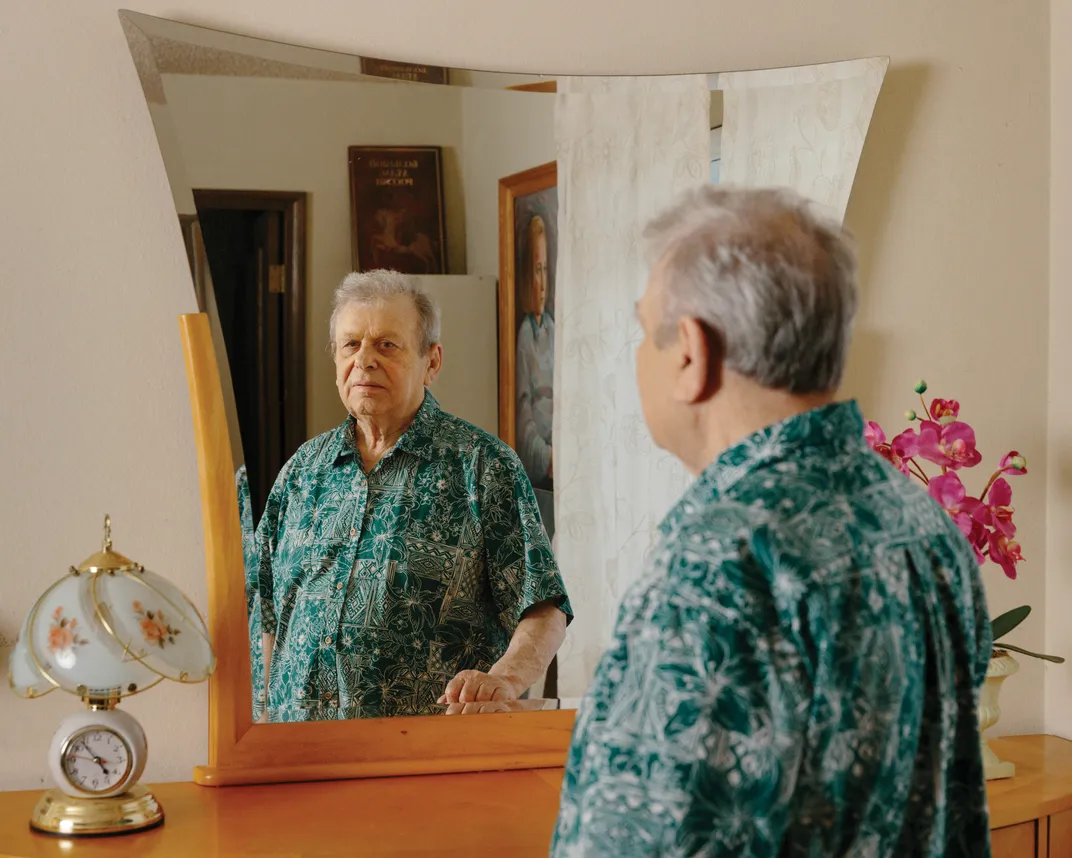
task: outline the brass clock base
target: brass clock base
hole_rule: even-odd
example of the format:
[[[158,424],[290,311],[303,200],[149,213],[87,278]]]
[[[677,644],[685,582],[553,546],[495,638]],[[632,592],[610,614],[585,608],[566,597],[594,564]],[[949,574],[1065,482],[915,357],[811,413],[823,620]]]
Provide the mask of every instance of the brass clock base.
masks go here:
[[[41,833],[66,837],[119,835],[142,831],[162,824],[164,820],[163,810],[152,794],[143,786],[137,784],[121,795],[105,798],[74,798],[58,789],[47,790],[38,802],[31,816],[30,828]]]

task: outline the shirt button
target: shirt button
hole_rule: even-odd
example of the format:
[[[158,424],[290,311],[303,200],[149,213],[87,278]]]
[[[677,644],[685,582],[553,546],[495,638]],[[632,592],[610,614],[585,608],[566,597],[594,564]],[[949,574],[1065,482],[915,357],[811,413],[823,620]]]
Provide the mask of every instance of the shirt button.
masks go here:
[[[336,586],[336,590],[342,590],[344,585],[342,581],[338,582]]]
[[[332,639],[330,636],[326,636],[328,637],[325,637],[324,641],[326,645],[331,645],[332,643]]]
[[[352,537],[356,536],[357,532],[356,528],[351,528],[350,532],[350,536]]]
[[[332,694],[329,690],[328,692],[325,692],[323,696],[325,700],[329,700],[332,698]]]

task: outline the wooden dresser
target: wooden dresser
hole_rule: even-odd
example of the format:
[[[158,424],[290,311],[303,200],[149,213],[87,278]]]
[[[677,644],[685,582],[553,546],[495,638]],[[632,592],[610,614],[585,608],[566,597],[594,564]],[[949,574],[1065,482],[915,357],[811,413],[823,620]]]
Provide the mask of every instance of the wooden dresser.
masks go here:
[[[71,841],[31,834],[26,824],[40,791],[0,793],[0,856],[98,858],[127,855],[160,858],[212,858],[216,856],[260,856],[264,858],[298,858],[302,856],[465,856],[469,858],[546,856],[557,812],[562,770],[534,770],[211,789],[188,783],[163,784],[152,787],[168,815],[163,828],[126,837]],[[990,784],[993,858],[1072,858],[1072,742],[1046,735],[995,740],[996,753],[1017,763],[1018,777]]]
[[[1017,768],[1016,778],[990,782],[989,788],[993,858],[1072,858],[1072,742],[1052,736],[1023,736],[994,740],[991,745],[1000,758],[1013,761]]]

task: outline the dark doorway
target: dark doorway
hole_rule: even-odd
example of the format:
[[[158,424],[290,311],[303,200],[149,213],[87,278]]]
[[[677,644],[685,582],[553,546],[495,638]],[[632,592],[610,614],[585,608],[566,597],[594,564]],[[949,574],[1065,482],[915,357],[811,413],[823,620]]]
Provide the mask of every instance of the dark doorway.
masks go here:
[[[199,224],[230,370],[250,491],[254,525],[258,522],[278,472],[306,438],[305,333],[305,193],[286,192],[211,190],[194,190]]]

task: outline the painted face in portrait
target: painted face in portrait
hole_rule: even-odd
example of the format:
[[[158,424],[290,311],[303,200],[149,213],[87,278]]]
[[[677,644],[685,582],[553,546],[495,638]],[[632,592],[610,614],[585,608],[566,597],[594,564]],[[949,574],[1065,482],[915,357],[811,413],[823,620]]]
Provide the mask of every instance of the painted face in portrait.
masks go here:
[[[529,276],[531,311],[538,319],[545,312],[548,287],[548,254],[546,228],[543,219],[538,215],[533,217],[529,224],[528,230],[529,236],[529,251],[530,269]]]
[[[426,350],[422,347],[419,314],[411,299],[404,295],[370,303],[353,303],[343,308],[337,319],[333,352],[336,370],[336,383],[341,400],[349,413],[358,418],[404,418],[416,412],[423,400],[425,387],[434,380],[442,364],[442,349],[437,343]]]

